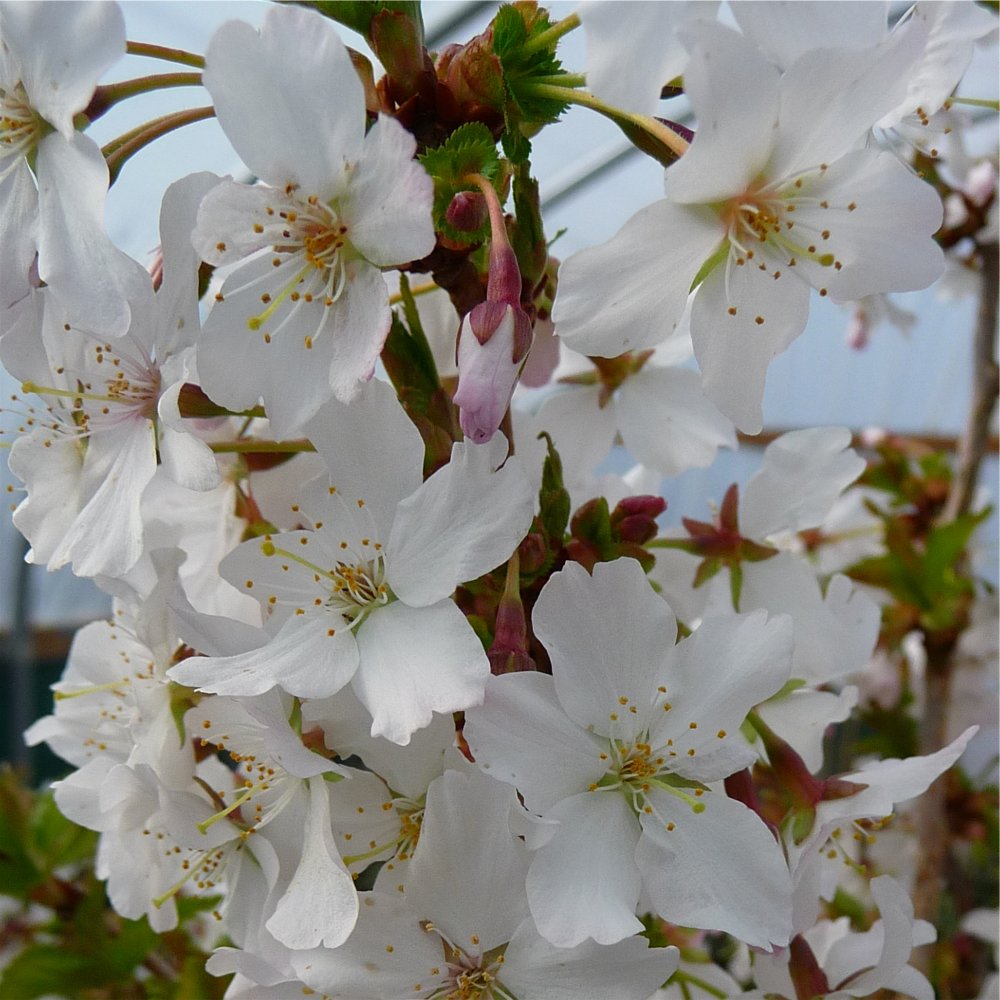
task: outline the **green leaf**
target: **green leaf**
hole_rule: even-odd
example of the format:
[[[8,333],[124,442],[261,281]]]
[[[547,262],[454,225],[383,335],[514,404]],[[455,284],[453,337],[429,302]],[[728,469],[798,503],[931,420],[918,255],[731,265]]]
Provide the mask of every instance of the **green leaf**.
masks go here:
[[[418,159],[435,183],[434,218],[436,229],[457,244],[467,246],[482,242],[490,235],[488,222],[476,232],[463,232],[450,225],[446,218],[447,209],[455,195],[462,191],[479,190],[476,184],[466,179],[473,174],[480,174],[492,182],[498,177],[500,166],[495,140],[487,127],[480,122],[469,122],[456,129],[441,145],[422,154]]]
[[[36,945],[23,950],[13,958],[0,975],[0,996],[20,1000],[30,1000],[50,994],[64,996],[68,984],[73,984],[74,992],[89,986],[101,985],[102,977],[95,981],[95,959],[50,945]]]
[[[934,527],[928,535],[924,558],[923,574],[928,583],[943,581],[948,570],[956,570],[958,561],[968,546],[971,535],[980,524],[990,516],[993,508],[988,508],[976,513],[968,513],[947,524]]]
[[[55,803],[52,793],[48,792],[38,796],[31,817],[31,831],[32,841],[36,846],[39,859],[47,873],[69,864],[91,858],[96,850],[97,834],[75,824],[62,815]]]
[[[0,774],[0,890],[5,895],[22,897],[43,878],[43,867],[30,851],[33,838],[30,832],[31,812],[33,805],[33,794],[22,785],[12,768],[5,766]]]
[[[536,49],[527,46],[552,26],[545,9],[524,6],[503,5],[493,22],[493,50],[500,60],[504,73],[504,80],[510,99],[516,107],[516,117],[526,123],[548,123],[556,121],[568,106],[565,102],[533,94],[530,85],[533,80],[550,78],[563,72],[562,66],[555,54],[557,39]],[[508,121],[508,130],[513,122]]]

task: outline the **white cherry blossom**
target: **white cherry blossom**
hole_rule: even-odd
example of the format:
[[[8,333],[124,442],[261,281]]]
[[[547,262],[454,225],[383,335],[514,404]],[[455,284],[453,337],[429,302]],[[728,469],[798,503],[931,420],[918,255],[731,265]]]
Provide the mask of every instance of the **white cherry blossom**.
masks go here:
[[[202,257],[214,265],[243,263],[227,279],[207,320],[198,360],[203,387],[216,402],[240,410],[254,406],[262,396],[275,433],[289,437],[330,397],[349,401],[372,375],[391,321],[388,292],[381,270],[424,257],[435,245],[430,212],[433,186],[424,169],[414,162],[415,139],[394,120],[381,116],[366,134],[363,87],[347,51],[329,20],[305,9],[271,8],[259,32],[241,21],[227,22],[215,35],[208,49],[204,79],[224,131],[262,186],[227,183],[205,199],[193,240]]]
[[[638,211],[609,243],[577,253],[563,264],[553,314],[558,334],[575,350],[609,357],[655,345],[678,326],[692,285],[698,285],[691,318],[692,337],[707,396],[744,431],[756,432],[762,426],[761,401],[767,366],[805,328],[811,287],[839,302],[879,292],[927,287],[942,272],[943,254],[930,237],[942,221],[940,199],[893,156],[858,146],[869,129],[905,93],[906,73],[920,53],[927,32],[918,23],[872,50],[807,53],[781,75],[747,39],[717,24],[699,23],[686,29],[693,48],[684,83],[700,124],[692,147],[667,172],[667,198]]]
[[[214,693],[255,696],[276,686],[299,697],[317,698],[332,695],[349,683],[372,716],[372,733],[403,744],[436,713],[456,711],[480,702],[489,668],[481,643],[450,596],[457,585],[490,570],[508,558],[530,525],[534,500],[516,457],[506,459],[507,441],[500,435],[488,445],[456,444],[450,462],[421,485],[422,441],[387,384],[375,381],[349,406],[332,399],[307,428],[330,471],[305,489],[300,509],[314,527],[244,543],[222,563],[223,575],[261,602],[271,640],[260,648],[230,656],[191,659],[172,669],[172,679]],[[487,527],[481,519],[488,499],[495,517]]]
[[[642,929],[634,913],[642,890],[663,919],[688,926],[724,930],[762,949],[789,940],[791,885],[785,863],[769,830],[747,807],[708,787],[749,764],[753,754],[737,735],[748,710],[786,682],[792,633],[788,619],[767,620],[764,613],[711,620],[674,648],[676,624],[668,605],[655,595],[636,561],[624,559],[595,565],[593,577],[572,563],[550,579],[534,607],[533,626],[551,657],[553,674],[519,673],[490,678],[483,707],[469,710],[464,733],[478,765],[486,772],[517,787],[530,811],[558,824],[534,855],[526,881],[531,912],[543,937],[559,947],[575,947],[588,938],[608,945]],[[619,608],[629,608],[627,625]]]
[[[114,338],[129,327],[129,301],[142,281],[125,266],[126,256],[112,244],[104,229],[103,213],[109,174],[97,144],[76,130],[74,118],[87,107],[100,76],[125,53],[125,22],[117,3],[101,2],[72,3],[0,3],[0,214],[4,221],[3,249],[0,254],[0,335],[6,332],[18,311],[16,307],[38,282],[32,278],[33,262],[37,253],[37,278],[46,283],[76,323]]]

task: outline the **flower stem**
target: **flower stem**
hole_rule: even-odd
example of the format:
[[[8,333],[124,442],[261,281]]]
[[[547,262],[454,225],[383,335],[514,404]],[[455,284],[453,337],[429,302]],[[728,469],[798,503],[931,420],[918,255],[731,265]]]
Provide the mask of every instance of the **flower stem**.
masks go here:
[[[531,78],[531,84],[553,85],[574,88],[586,85],[586,78],[585,74],[577,74],[562,73],[549,76],[535,76]]]
[[[414,298],[431,293],[440,287],[435,282],[431,281],[416,285],[410,286],[410,293]],[[389,296],[389,305],[401,304],[404,300],[404,296],[400,291]]]
[[[149,57],[191,66],[201,69],[206,64],[203,56],[183,50],[171,48],[143,42],[127,41],[126,46],[127,54]]]
[[[218,442],[212,442],[208,445],[214,453],[298,453],[315,452],[315,446],[305,438],[300,440],[276,441],[246,440],[242,441]]]
[[[674,162],[687,151],[688,143],[681,136],[654,118],[624,111],[607,104],[588,92],[556,85],[531,81],[523,85],[524,92],[535,96],[586,107],[608,118],[615,123],[638,148],[667,166]]]
[[[105,85],[97,87],[90,102],[83,113],[91,123],[119,102],[139,94],[175,87],[201,85],[202,77],[200,73],[179,73],[155,74]]]
[[[110,184],[114,183],[124,164],[131,156],[158,138],[186,125],[215,116],[215,107],[208,106],[175,112],[150,121],[133,131],[117,138],[102,148],[102,153],[107,161],[110,175]]]
[[[720,999],[725,1000],[726,995],[725,991],[686,971],[678,969],[668,982],[670,986],[677,986],[684,990],[686,996],[691,994],[684,988],[689,985]]]
[[[521,47],[520,52],[524,54],[528,54],[547,47],[552,43],[557,41],[562,37],[580,26],[581,22],[579,15],[574,13],[557,22],[544,31],[530,39]]]

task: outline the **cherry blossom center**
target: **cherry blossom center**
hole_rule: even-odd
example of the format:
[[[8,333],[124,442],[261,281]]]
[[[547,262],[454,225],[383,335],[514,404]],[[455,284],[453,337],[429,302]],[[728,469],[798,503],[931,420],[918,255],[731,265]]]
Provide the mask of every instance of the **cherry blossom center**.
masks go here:
[[[11,91],[0,90],[0,179],[6,176],[23,157],[29,156],[36,147],[42,135],[43,121],[30,105],[27,95],[22,84],[18,83]]]
[[[346,263],[353,252],[348,239],[348,227],[339,217],[333,206],[323,203],[316,194],[304,199],[292,198],[294,187],[290,186],[284,190],[289,199],[282,204],[268,205],[265,209],[265,221],[253,223],[254,238],[271,245],[274,255],[272,265],[278,272],[278,290],[265,292],[259,296],[264,308],[261,313],[248,319],[249,329],[259,330],[286,300],[296,307],[318,303],[327,308],[334,306],[343,293],[348,281]]]

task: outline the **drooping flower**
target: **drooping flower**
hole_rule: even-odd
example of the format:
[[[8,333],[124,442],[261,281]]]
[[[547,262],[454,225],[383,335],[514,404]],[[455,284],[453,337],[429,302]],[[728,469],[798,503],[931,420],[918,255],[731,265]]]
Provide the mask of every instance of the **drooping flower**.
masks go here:
[[[414,160],[415,140],[397,121],[381,116],[367,132],[363,88],[347,51],[328,19],[299,8],[270,9],[260,32],[239,20],[223,24],[208,47],[204,79],[224,131],[262,186],[227,183],[205,199],[193,240],[203,259],[216,265],[244,263],[227,278],[207,321],[197,361],[204,389],[216,402],[240,410],[254,406],[262,395],[276,434],[288,437],[330,397],[350,401],[372,374],[390,325],[388,291],[380,270],[424,257],[435,245],[431,211],[433,182]]]

